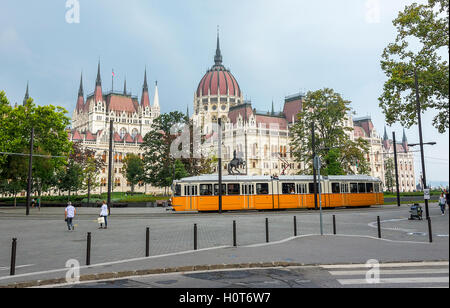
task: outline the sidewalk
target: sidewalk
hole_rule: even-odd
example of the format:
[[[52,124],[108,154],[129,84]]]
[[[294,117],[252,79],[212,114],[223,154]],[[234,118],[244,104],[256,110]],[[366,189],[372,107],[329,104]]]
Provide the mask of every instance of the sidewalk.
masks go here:
[[[141,258],[98,264],[94,264],[90,267],[82,266],[80,270],[81,281],[85,281],[172,272],[184,272],[200,270],[210,270],[228,268],[242,268],[311,265],[364,263],[371,259],[375,259],[382,263],[390,262],[437,261],[449,261],[449,241],[440,241],[436,243],[427,243],[400,241],[382,240],[365,236],[335,236],[305,235],[291,238],[277,242],[266,244],[259,244],[234,248],[230,247],[212,248],[208,249]],[[5,271],[0,279],[0,286],[14,286],[14,283],[27,282],[31,283],[15,285],[19,287],[64,283],[67,269],[57,269],[57,270],[32,274],[18,275],[12,278],[5,276]]]

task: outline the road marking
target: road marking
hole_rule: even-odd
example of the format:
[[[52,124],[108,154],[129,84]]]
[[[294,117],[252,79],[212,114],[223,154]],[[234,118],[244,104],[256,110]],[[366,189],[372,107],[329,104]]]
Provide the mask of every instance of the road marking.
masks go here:
[[[431,283],[449,283],[449,277],[408,277],[406,278],[380,278],[379,284],[400,284]],[[364,285],[369,284],[366,279],[338,279],[338,282],[342,285]]]
[[[449,266],[449,262],[447,261],[443,261],[445,262],[413,262],[407,263],[409,262],[403,263],[383,263],[378,266],[381,268],[388,268],[409,267],[415,267],[436,266]],[[340,265],[321,265],[320,267],[324,269],[339,269],[360,268],[366,268],[366,264],[344,264]]]
[[[15,269],[27,267],[34,266],[34,264],[30,264],[28,265],[23,265],[14,267],[17,268]],[[9,270],[10,270],[10,267],[0,267],[0,271]]]
[[[391,270],[382,270],[380,271],[380,275],[399,275],[422,274],[449,274],[449,270],[448,268],[446,269],[413,269]],[[363,275],[363,276],[367,274],[367,270],[356,270],[354,271],[330,271],[329,273],[334,276],[350,276]]]

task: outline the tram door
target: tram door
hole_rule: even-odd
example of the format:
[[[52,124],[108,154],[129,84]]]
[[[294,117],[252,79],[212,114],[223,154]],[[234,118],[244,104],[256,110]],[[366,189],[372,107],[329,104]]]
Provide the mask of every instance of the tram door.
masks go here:
[[[197,196],[198,192],[197,187],[196,185],[187,185],[189,186],[185,186],[186,192],[187,197],[188,195],[188,208],[191,210],[197,210],[198,205],[197,202]]]
[[[245,183],[247,184],[242,184],[243,200],[243,208],[246,209],[252,209],[254,208],[255,200],[255,193],[254,184],[249,184]]]

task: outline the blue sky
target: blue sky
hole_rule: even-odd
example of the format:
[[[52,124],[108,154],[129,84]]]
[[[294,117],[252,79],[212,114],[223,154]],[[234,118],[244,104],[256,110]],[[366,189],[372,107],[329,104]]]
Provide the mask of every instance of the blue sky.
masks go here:
[[[377,103],[386,77],[380,69],[380,57],[385,46],[395,38],[395,29],[391,22],[402,8],[414,1],[364,0],[320,1],[281,0],[211,1],[198,0],[158,1],[80,0],[80,23],[66,23],[66,0],[29,1],[21,0],[2,0],[0,6],[0,89],[5,90],[11,102],[22,103],[27,80],[30,84],[30,94],[38,104],[53,104],[65,107],[71,115],[75,107],[80,75],[82,71],[85,94],[93,92],[98,60],[101,59],[103,90],[111,90],[111,69],[116,73],[114,89],[122,89],[125,76],[127,80],[127,89],[140,97],[144,72],[147,66],[149,83],[158,82],[162,113],[177,110],[184,112],[189,104],[191,112],[194,93],[200,80],[208,68],[212,66],[215,49],[217,25],[220,25],[221,46],[224,63],[236,77],[245,96],[252,100],[254,107],[260,110],[269,110],[273,99],[277,109],[281,109],[285,95],[331,87],[351,101],[357,116],[371,116],[379,134],[384,132],[384,117]],[[426,150],[428,180],[449,181],[449,149],[448,134],[440,135],[430,125],[434,113],[430,111],[423,116],[425,141],[435,141],[439,144]],[[418,130],[416,126],[406,131],[409,142],[418,142]],[[394,128],[399,140],[402,135],[402,126],[395,125],[387,130],[390,136]],[[416,175],[420,173],[420,156],[416,153]]]

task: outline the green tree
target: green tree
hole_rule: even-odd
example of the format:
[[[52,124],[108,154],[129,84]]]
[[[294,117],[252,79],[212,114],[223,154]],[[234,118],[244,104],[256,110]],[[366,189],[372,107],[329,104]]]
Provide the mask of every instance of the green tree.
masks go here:
[[[428,4],[420,5],[414,3],[404,9],[393,22],[397,30],[397,36],[394,43],[389,44],[384,50],[382,55],[381,66],[388,78],[384,86],[383,92],[379,100],[388,124],[399,122],[407,128],[417,124],[417,114],[415,84],[415,70],[418,78],[420,103],[423,111],[430,109],[437,111],[437,115],[433,118],[433,125],[440,133],[444,133],[449,127],[449,67],[448,63],[449,41],[449,0],[428,0]],[[442,59],[443,54],[447,54],[447,60]]]
[[[141,158],[138,156],[134,154],[128,154],[124,160],[123,163],[122,174],[126,177],[127,181],[131,184],[131,192],[134,193],[134,188],[139,182],[143,181],[144,177],[144,164]]]
[[[357,170],[366,173],[366,171],[363,167],[367,165],[364,153],[368,153],[368,142],[360,138],[354,141],[350,140],[350,134],[353,130],[353,127],[345,126],[351,112],[350,101],[343,99],[341,95],[332,89],[326,88],[325,89],[312,92],[308,92],[303,103],[303,108],[297,116],[298,120],[291,130],[292,138],[290,146],[296,161],[302,163],[304,168],[299,172],[302,174],[312,174],[313,163],[312,162],[312,136],[311,131],[313,122],[315,126],[315,134],[316,154],[323,158],[323,171],[340,174],[343,173],[354,173],[353,170],[356,161],[360,161],[362,167]]]
[[[171,164],[173,164],[174,159],[171,159],[170,149],[172,142],[178,137],[170,130],[176,125],[185,125],[188,121],[187,117],[183,114],[179,112],[172,112],[167,114],[162,114],[154,120],[150,132],[147,133],[141,146],[144,151],[143,157],[145,174],[144,181],[156,187],[169,187],[172,183]]]
[[[29,153],[30,140],[32,126],[34,129],[34,154],[44,155],[49,157],[33,157],[33,183],[34,190],[39,192],[46,191],[55,184],[55,176],[57,171],[65,164],[67,156],[71,148],[71,142],[69,141],[66,129],[69,124],[69,118],[66,116],[67,112],[64,108],[50,105],[46,106],[38,106],[34,104],[33,99],[29,99],[24,106],[21,105],[13,108],[9,106],[4,92],[0,92],[0,148],[4,151],[12,153],[25,154]],[[16,155],[0,155],[0,175],[6,178],[12,187],[20,187],[19,183],[15,183],[16,181],[21,182],[26,175],[21,173],[16,175],[12,174],[11,169],[13,163],[18,161],[22,161],[22,165],[28,166],[28,159],[21,160],[19,157],[11,158]]]

